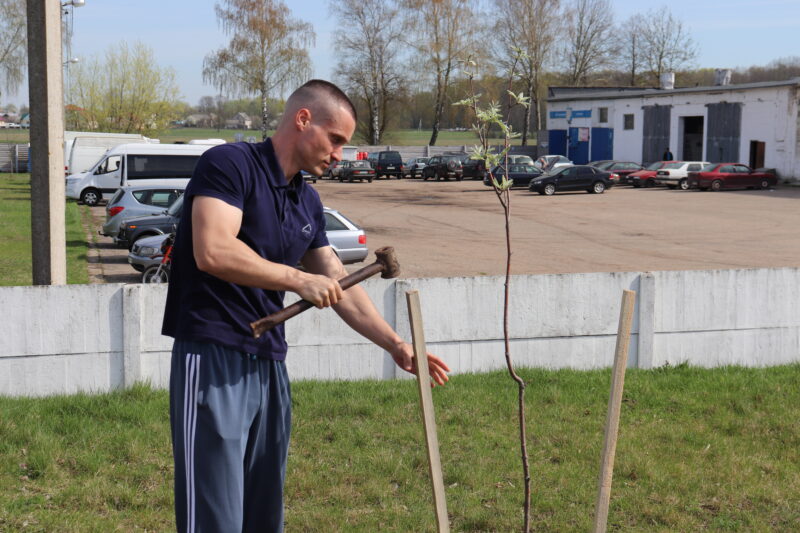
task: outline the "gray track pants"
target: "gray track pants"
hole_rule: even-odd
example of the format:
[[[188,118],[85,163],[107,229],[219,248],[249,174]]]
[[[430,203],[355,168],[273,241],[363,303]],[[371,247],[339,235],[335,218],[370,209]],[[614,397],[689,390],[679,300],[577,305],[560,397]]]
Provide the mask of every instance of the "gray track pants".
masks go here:
[[[283,490],[291,422],[291,403],[289,382],[284,362],[261,359],[214,344],[176,340],[173,347],[170,382],[170,414],[175,472],[175,506],[177,530],[181,533],[283,532]]]

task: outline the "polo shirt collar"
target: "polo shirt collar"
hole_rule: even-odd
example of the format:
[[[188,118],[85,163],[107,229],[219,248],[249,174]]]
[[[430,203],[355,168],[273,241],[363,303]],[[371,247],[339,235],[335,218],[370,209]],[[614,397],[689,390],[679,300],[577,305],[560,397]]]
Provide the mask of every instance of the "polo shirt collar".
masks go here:
[[[260,150],[265,160],[268,169],[267,180],[272,187],[285,188],[292,187],[298,191],[302,188],[304,181],[299,171],[290,181],[286,181],[284,172],[278,161],[271,138],[267,138],[261,145]]]

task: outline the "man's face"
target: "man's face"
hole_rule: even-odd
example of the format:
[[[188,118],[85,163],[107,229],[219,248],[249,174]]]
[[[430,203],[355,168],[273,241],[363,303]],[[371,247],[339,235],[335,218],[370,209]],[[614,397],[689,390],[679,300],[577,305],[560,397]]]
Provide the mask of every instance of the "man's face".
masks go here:
[[[342,148],[350,141],[355,129],[355,122],[351,114],[344,107],[333,107],[328,117],[317,117],[311,116],[307,128],[304,132],[303,140],[298,147],[301,157],[301,169],[306,171],[315,176],[320,176],[333,161],[340,161],[342,157]]]

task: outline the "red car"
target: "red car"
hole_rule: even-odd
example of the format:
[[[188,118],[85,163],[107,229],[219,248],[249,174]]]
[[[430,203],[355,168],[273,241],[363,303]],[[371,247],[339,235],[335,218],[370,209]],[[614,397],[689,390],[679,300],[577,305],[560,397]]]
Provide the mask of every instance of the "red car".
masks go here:
[[[655,179],[657,171],[662,168],[669,162],[666,161],[659,161],[651,164],[644,169],[630,174],[628,176],[628,183],[632,185],[636,188],[645,187],[649,188],[656,185],[656,181]]]
[[[722,189],[732,189],[755,188],[765,189],[777,185],[777,178],[773,173],[754,170],[745,165],[737,163],[711,163],[698,172],[689,172],[688,177],[689,188],[697,188],[704,190],[718,191]]]

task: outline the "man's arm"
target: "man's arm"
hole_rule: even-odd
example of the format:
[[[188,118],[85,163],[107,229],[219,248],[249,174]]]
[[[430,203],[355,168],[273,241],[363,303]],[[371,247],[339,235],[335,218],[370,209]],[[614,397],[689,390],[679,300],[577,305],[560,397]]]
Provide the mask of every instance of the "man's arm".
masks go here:
[[[405,342],[401,338],[382,317],[367,294],[362,287],[356,285],[344,291],[344,296],[333,308],[340,317],[354,330],[383,349],[389,352],[398,366],[407,372],[414,373],[412,346]],[[303,256],[302,264],[309,271],[336,279],[340,279],[347,275],[345,268],[330,246],[310,250]],[[448,378],[446,373],[451,369],[440,359],[428,352],[428,359],[430,375],[435,384],[444,385]]]
[[[342,291],[336,279],[328,276],[307,273],[282,264],[271,262],[261,257],[241,240],[237,238],[242,222],[242,210],[216,198],[205,196],[198,196],[193,199],[191,213],[193,254],[199,269],[223,280],[241,285],[274,290],[291,291],[320,308],[336,304],[342,297]]]

